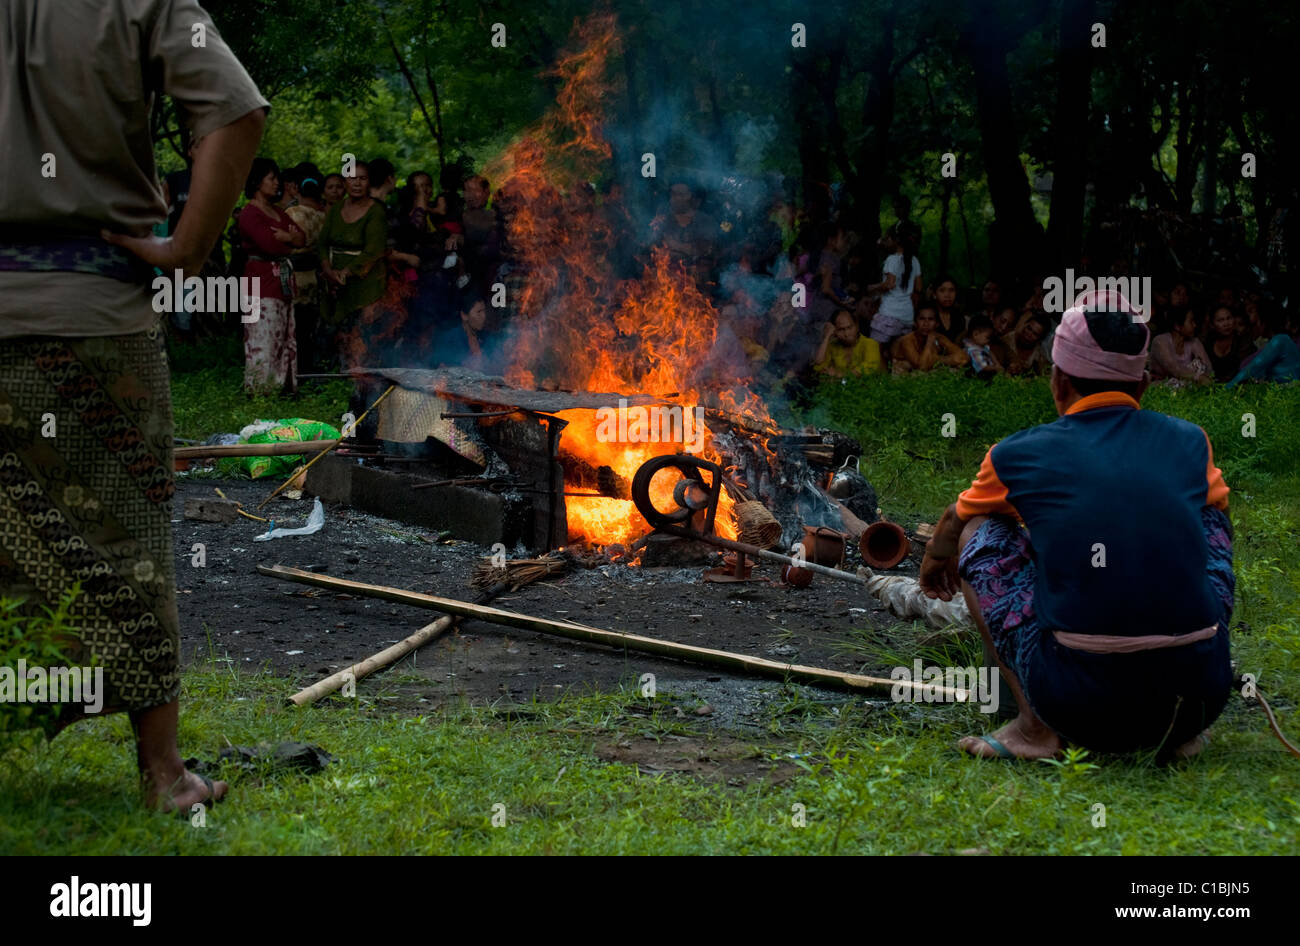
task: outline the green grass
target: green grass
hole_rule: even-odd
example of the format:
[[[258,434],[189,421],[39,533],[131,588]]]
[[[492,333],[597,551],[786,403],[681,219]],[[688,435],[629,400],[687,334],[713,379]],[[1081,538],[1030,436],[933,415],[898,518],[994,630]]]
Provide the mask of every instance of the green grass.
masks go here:
[[[173,373],[172,393],[175,433],[180,438],[203,440],[215,433],[234,433],[255,420],[297,417],[338,425],[347,407],[352,384],[344,379],[310,380],[302,382],[298,398],[293,399],[265,396],[247,397],[243,391],[243,358],[241,345],[235,339],[221,339],[198,346],[176,346],[171,353]]]
[[[799,756],[797,775],[780,785],[754,780],[740,788],[673,774],[650,774],[597,758],[596,748],[620,740],[664,739],[688,730],[661,706],[651,718],[628,711],[639,700],[631,690],[530,707],[525,720],[513,723],[486,709],[458,708],[424,718],[345,700],[300,710],[282,707],[285,681],[205,666],[186,673],[180,742],[189,750],[284,739],[316,742],[339,758],[321,774],[249,773],[231,766],[232,798],[209,814],[204,827],[145,813],[134,795],[130,729],[120,716],[72,728],[47,747],[11,749],[0,784],[0,850],[15,853],[222,853],[239,854],[454,853],[950,853],[980,847],[995,853],[1293,853],[1300,824],[1294,763],[1282,757],[1243,708],[1231,710],[1210,757],[1165,769],[1144,760],[1078,758],[1059,765],[978,763],[956,757],[950,746],[954,735],[981,726],[973,707],[889,707],[868,713],[855,703],[797,735],[750,737],[748,750],[757,758]],[[1105,827],[1092,826],[1098,803],[1105,807]],[[800,805],[806,826],[794,826]]]
[[[975,762],[953,751],[955,738],[990,725],[974,706],[890,704],[883,694],[839,704],[802,689],[773,687],[762,732],[709,736],[696,719],[677,717],[668,698],[643,701],[630,688],[572,696],[512,716],[490,707],[457,706],[423,717],[391,709],[401,671],[364,680],[355,699],[290,710],[281,703],[297,681],[233,670],[220,653],[183,676],[181,751],[210,759],[221,746],[292,739],[319,743],[339,760],[317,775],[252,773],[231,768],[232,799],[210,814],[204,829],[143,812],[136,797],[130,729],[121,717],[82,723],[46,745],[30,734],[0,754],[0,851],[43,853],[914,853],[985,849],[993,853],[1292,854],[1300,847],[1300,765],[1268,734],[1262,714],[1235,697],[1218,723],[1210,751],[1186,763],[1160,768],[1149,758],[1072,755],[1056,764]],[[1300,554],[1296,540],[1300,509],[1300,386],[1149,393],[1145,406],[1186,417],[1207,428],[1233,493],[1238,591],[1234,652],[1242,670],[1256,673],[1286,732],[1300,734]],[[877,379],[828,389],[817,411],[799,420],[831,424],[860,437],[864,469],[893,519],[933,521],[973,475],[987,445],[1015,429],[1054,417],[1045,382],[1001,380],[989,386],[956,378]],[[786,778],[734,785],[602,761],[597,750],[622,741],[672,741],[690,735],[783,765]],[[201,437],[252,418],[238,390],[239,370],[206,366],[178,377],[175,389],[181,436]],[[968,664],[979,652],[970,642],[920,647],[917,627],[899,626],[846,634],[843,648],[878,668],[917,655]],[[313,415],[299,405],[267,403],[257,416]],[[342,412],[344,394],[322,393],[322,420]],[[1241,437],[1242,413],[1255,414],[1257,438]],[[956,418],[958,437],[941,437],[944,412]],[[491,825],[498,803],[506,823]],[[806,827],[791,824],[802,809]]]

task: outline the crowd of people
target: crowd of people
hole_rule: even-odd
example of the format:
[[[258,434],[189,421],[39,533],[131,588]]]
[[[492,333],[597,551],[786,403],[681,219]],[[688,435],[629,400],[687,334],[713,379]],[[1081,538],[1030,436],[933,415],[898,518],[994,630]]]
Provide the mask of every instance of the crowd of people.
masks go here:
[[[556,225],[602,232],[612,278],[634,277],[656,248],[694,280],[719,311],[718,351],[711,363],[732,377],[749,377],[757,388],[801,396],[828,378],[949,370],[980,378],[1043,374],[1051,369],[1052,339],[1061,313],[1047,310],[1041,281],[1017,286],[992,277],[975,289],[945,274],[928,280],[919,255],[920,228],[908,220],[905,200],[894,206],[900,218],[874,246],[828,211],[800,210],[778,190],[740,214],[727,200],[679,179],[668,186],[663,205],[640,225],[618,186],[584,186],[556,207]],[[295,392],[299,372],[350,368],[366,360],[434,367],[453,364],[497,374],[509,355],[508,308],[487,305],[496,285],[517,289],[525,276],[511,251],[506,198],[485,178],[449,168],[437,182],[427,170],[408,171],[398,188],[398,170],[384,157],[356,163],[346,177],[305,162],[282,171],[273,160],[258,158],[247,181],[245,205],[233,216],[230,272],[259,279],[260,317],[245,328],[246,388]],[[1160,383],[1178,385],[1300,379],[1300,328],[1261,294],[1224,285],[1197,299],[1187,283],[1169,278],[1153,288],[1149,372]],[[173,224],[183,206],[185,175],[168,177]],[[1121,259],[1110,274],[1124,273]]]

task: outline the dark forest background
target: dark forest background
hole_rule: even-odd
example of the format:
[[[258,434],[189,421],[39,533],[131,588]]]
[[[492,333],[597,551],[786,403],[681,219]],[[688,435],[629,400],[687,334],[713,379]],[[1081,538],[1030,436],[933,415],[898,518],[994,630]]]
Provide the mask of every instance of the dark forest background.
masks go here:
[[[1260,260],[1275,210],[1295,204],[1296,123],[1290,105],[1300,6],[1259,0],[1225,3],[1208,0],[830,0],[810,5],[721,0],[704,5],[625,0],[606,6],[618,15],[622,49],[610,62],[607,137],[615,146],[609,174],[625,181],[631,198],[646,207],[659,200],[673,178],[686,175],[707,190],[737,179],[780,187],[807,209],[832,200],[839,216],[869,240],[894,218],[900,196],[924,231],[923,255],[967,285],[986,276],[1040,273],[1086,262],[1104,271],[1117,256],[1142,273],[1238,271]],[[455,175],[480,166],[556,99],[556,79],[548,74],[576,19],[593,11],[591,2],[518,0],[487,2],[295,0],[207,0],[205,7],[274,106],[263,151],[287,164],[307,159],[333,171],[342,152],[390,158],[403,176],[416,168]],[[169,104],[156,108],[155,133],[163,169],[180,166],[186,141]],[[657,179],[640,179],[640,155],[657,154]],[[491,45],[493,23],[506,25],[506,47]],[[956,157],[956,177],[940,175],[945,153]],[[795,22],[806,28],[806,47],[790,44]],[[1254,177],[1243,176],[1243,154],[1254,154]]]

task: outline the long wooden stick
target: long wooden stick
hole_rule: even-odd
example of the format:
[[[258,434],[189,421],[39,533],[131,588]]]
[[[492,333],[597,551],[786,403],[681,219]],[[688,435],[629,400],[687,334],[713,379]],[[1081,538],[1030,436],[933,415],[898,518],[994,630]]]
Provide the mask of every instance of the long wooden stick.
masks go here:
[[[176,460],[187,459],[264,456],[277,456],[299,454],[331,449],[338,445],[338,440],[313,440],[298,442],[281,442],[261,444],[246,443],[226,445],[205,445],[174,448],[173,455]]]
[[[312,703],[342,688],[350,679],[355,682],[394,663],[413,651],[440,637],[459,622],[460,616],[447,615],[423,627],[403,640],[290,696],[289,703],[299,706]],[[509,587],[508,582],[502,582],[485,591],[477,601],[484,604]]]
[[[288,487],[290,483],[300,476],[304,476],[308,469],[328,453],[343,440],[333,442],[332,446],[327,447],[314,457],[300,470],[296,471],[260,503],[256,508],[260,509],[277,495]],[[398,385],[392,384],[374,401],[368,409],[350,425],[353,431],[367,415],[385,399]]]
[[[558,621],[401,589],[341,579],[288,567],[258,565],[259,573],[275,578],[342,590],[413,606],[438,610],[501,625],[533,630],[558,636],[658,655],[761,676],[841,689],[859,690],[900,686],[956,701],[971,701],[975,695],[970,691],[930,684],[888,679],[807,666],[781,663],[761,658],[622,632],[606,630],[566,621]]]
[[[867,582],[854,572],[848,572],[821,565],[811,561],[799,561],[789,556],[767,550],[751,544],[727,539],[713,534],[702,534],[686,529],[669,526],[656,529],[660,532],[699,541],[771,561],[803,568],[841,580],[862,584]]]

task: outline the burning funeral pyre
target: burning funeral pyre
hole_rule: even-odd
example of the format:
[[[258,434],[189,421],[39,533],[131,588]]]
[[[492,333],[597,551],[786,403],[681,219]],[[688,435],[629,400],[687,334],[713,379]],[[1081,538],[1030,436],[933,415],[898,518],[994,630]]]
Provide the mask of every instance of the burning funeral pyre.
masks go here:
[[[791,548],[811,529],[838,534],[862,529],[856,520],[876,519],[876,498],[851,462],[858,445],[836,432],[789,433],[780,428],[753,389],[745,361],[728,356],[716,309],[689,272],[658,248],[631,266],[612,263],[619,240],[619,216],[591,201],[589,183],[607,171],[612,149],[602,134],[607,62],[619,46],[613,16],[600,14],[575,27],[573,48],[553,70],[560,89],[555,107],[488,165],[505,227],[508,269],[502,284],[504,378],[493,378],[459,368],[377,367],[359,372],[364,393],[398,386],[376,413],[373,446],[344,452],[362,455],[368,473],[347,474],[323,464],[307,487],[323,496],[365,506],[367,496],[402,505],[431,507],[424,518],[471,538],[549,549],[575,543],[633,558],[645,548],[646,507],[676,511],[674,522],[727,539],[762,537],[762,546]],[[675,455],[680,460],[658,464],[639,504],[632,487],[647,462]],[[400,480],[383,481],[376,469],[400,468]],[[683,478],[696,478],[697,487],[684,491]],[[422,497],[407,505],[394,497]],[[837,496],[826,493],[837,476]]]

